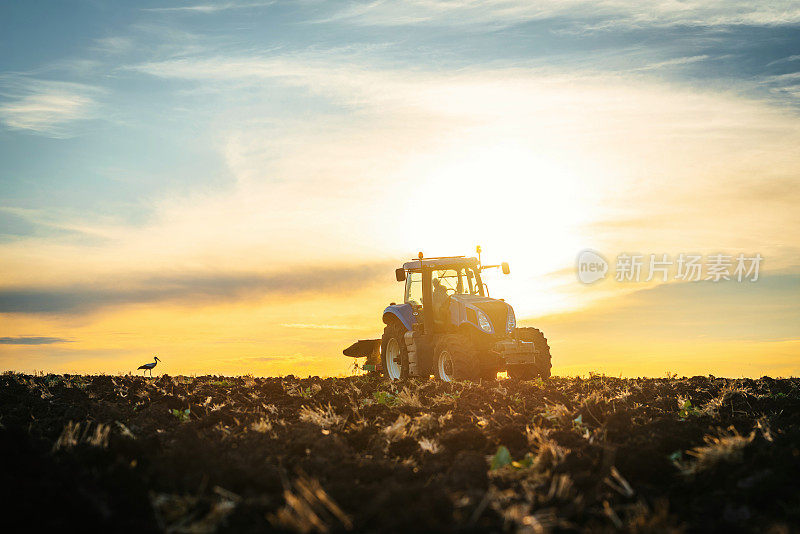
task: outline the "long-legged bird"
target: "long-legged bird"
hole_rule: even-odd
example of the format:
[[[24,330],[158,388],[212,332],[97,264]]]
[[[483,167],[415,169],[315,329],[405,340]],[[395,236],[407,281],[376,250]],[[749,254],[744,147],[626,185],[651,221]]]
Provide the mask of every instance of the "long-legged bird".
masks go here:
[[[154,362],[142,365],[143,366],[138,367],[138,369],[143,370],[143,376],[149,369],[151,377],[152,375],[152,370],[157,364],[160,360],[157,356],[154,356]]]

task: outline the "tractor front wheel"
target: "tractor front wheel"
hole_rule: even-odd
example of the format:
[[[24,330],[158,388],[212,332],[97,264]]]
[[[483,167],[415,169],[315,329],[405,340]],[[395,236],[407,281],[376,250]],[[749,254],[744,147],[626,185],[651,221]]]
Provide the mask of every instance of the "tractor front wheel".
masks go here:
[[[539,376],[542,378],[548,378],[551,374],[551,358],[549,345],[545,336],[539,329],[528,327],[516,328],[516,337],[521,340],[534,343],[534,347],[538,352],[535,364],[521,364],[508,366],[508,373],[509,377],[522,380],[530,380]]]
[[[391,323],[385,327],[381,342],[381,348],[382,364],[384,375],[392,380],[399,379],[403,379],[409,377],[409,363],[407,349],[405,345],[404,336],[406,328],[396,323]]]
[[[434,358],[436,377],[449,383],[455,380],[476,380],[479,376],[479,365],[477,354],[467,339],[463,336],[456,334],[446,334],[435,344]]]

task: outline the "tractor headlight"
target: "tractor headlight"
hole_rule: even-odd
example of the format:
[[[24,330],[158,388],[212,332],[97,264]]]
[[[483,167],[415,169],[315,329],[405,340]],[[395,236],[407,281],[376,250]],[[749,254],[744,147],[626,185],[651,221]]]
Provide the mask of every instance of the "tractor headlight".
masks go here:
[[[513,332],[516,327],[515,315],[512,309],[509,308],[509,312],[507,318],[506,332],[509,334],[513,333]]]
[[[478,324],[483,331],[487,333],[492,333],[492,326],[490,321],[487,315],[481,310],[477,310],[477,314]]]

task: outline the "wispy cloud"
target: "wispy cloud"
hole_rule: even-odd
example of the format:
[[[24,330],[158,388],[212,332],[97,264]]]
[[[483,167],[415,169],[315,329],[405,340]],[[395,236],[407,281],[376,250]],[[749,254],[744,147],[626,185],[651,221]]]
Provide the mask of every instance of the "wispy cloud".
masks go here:
[[[106,37],[95,39],[95,48],[100,51],[109,54],[117,54],[130,51],[134,46],[134,40],[128,37],[118,36],[110,36]]]
[[[767,88],[772,94],[786,96],[790,101],[795,102],[800,98],[800,71],[796,72],[790,72],[782,74],[765,77],[761,82],[763,86]]]
[[[21,336],[23,337],[0,337],[0,344],[13,345],[42,345],[49,344],[68,343],[73,341],[67,339],[54,337]]]
[[[75,226],[68,222],[67,217],[63,212],[57,209],[41,210],[37,209],[13,207],[0,205],[0,236],[13,236],[30,238],[37,237],[45,238],[50,237],[57,237],[61,239],[71,239],[76,238],[85,242],[98,242],[103,238],[82,232],[80,225]]]
[[[793,62],[796,61],[800,61],[800,55],[793,55],[774,60],[770,62],[765,66],[769,67],[775,65]]]
[[[52,137],[70,137],[74,133],[71,127],[78,121],[90,119],[96,116],[98,105],[96,97],[101,91],[99,88],[84,84],[69,82],[36,79],[23,76],[12,75],[0,77],[0,98],[4,99],[0,105],[0,122],[10,129],[25,130]]]
[[[697,56],[680,57],[653,63],[640,68],[637,70],[655,70],[669,67],[673,67],[685,65],[704,61],[710,58],[708,55],[695,55]]]
[[[172,276],[156,276],[130,280],[106,280],[88,285],[36,288],[0,288],[0,313],[79,313],[90,312],[107,306],[161,302],[194,303],[207,301],[217,303],[260,297],[271,294],[285,294],[292,295],[319,292],[335,293],[350,290],[374,281],[389,272],[390,267],[383,264],[371,264],[338,268],[318,269],[299,267],[293,270],[266,275],[217,273],[208,275],[192,273]]]
[[[334,14],[317,22],[349,21],[360,25],[399,26],[425,24],[449,26],[479,25],[508,26],[535,20],[558,19],[570,21],[587,30],[600,30],[624,27],[680,26],[783,25],[800,22],[800,5],[787,0],[771,3],[757,3],[741,0],[725,2],[711,2],[692,0],[680,2],[662,1],[643,3],[632,0],[549,0],[534,2],[526,0],[458,0],[443,2],[423,0],[378,0],[380,1],[351,3]]]
[[[159,77],[195,80],[261,80],[269,78],[296,78],[304,80],[316,73],[335,77],[338,71],[341,77],[349,77],[359,72],[364,73],[372,71],[376,75],[377,65],[370,65],[363,54],[352,54],[352,50],[345,48],[292,53],[277,53],[273,51],[266,51],[262,53],[213,55],[200,55],[157,61],[146,62],[130,66],[128,69]]]
[[[269,1],[265,2],[256,2],[244,3],[232,2],[213,4],[198,4],[179,6],[173,6],[153,8],[145,8],[144,11],[163,12],[209,13],[215,13],[221,11],[236,9],[242,9],[264,7],[274,4],[274,1]]]

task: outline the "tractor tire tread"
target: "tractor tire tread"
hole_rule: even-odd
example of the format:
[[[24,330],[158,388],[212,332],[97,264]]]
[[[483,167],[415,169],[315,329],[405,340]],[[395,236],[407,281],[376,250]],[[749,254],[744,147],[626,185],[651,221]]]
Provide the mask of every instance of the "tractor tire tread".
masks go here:
[[[465,336],[458,334],[445,334],[437,341],[434,352],[435,356],[434,366],[438,377],[438,359],[439,355],[443,350],[447,349],[451,356],[453,363],[453,377],[457,380],[475,380],[479,378],[481,373],[481,369],[478,355],[473,346]]]
[[[524,341],[532,341],[535,348],[540,352],[535,365],[520,365],[508,369],[508,373],[510,377],[525,380],[533,379],[537,375],[543,378],[549,378],[551,375],[551,359],[550,348],[547,339],[541,330],[531,327],[522,327],[516,329],[516,334],[518,338]]]

